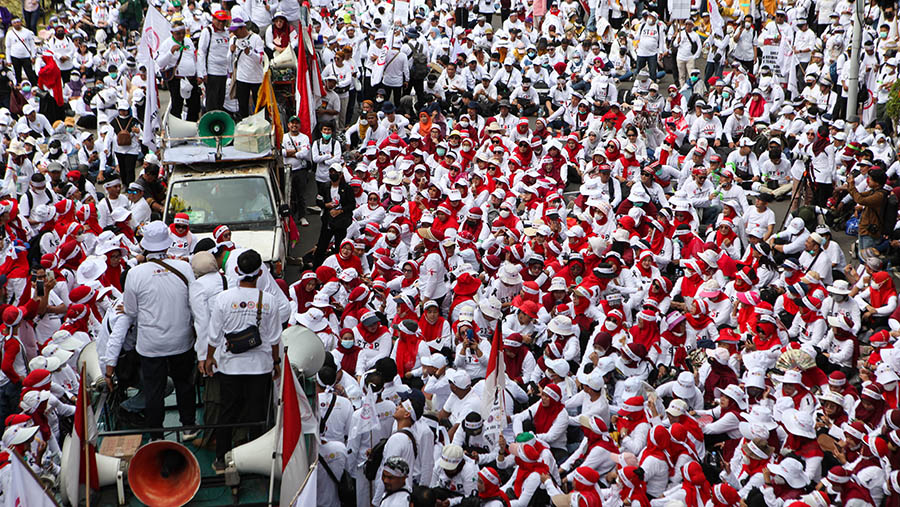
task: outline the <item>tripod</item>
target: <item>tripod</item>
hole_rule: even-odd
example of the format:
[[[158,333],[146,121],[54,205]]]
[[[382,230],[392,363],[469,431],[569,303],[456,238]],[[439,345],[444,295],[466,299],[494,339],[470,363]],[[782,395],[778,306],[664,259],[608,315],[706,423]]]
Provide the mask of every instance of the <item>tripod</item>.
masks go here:
[[[812,177],[812,168],[810,160],[806,160],[803,173],[794,190],[789,203],[788,211],[784,216],[780,225],[779,230],[783,230],[785,224],[788,218],[794,210],[795,204],[799,210],[800,205],[799,198],[806,191],[813,195],[816,184]]]

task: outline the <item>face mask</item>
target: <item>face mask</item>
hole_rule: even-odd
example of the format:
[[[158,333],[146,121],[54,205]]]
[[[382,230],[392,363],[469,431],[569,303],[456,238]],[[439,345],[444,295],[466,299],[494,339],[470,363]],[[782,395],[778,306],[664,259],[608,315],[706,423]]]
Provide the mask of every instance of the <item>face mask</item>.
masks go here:
[[[393,241],[397,239],[397,235],[396,234],[392,232],[388,232],[386,235],[386,239],[389,241]]]
[[[730,97],[730,93],[728,92],[723,92],[722,94],[723,98],[725,98],[726,99]]]
[[[56,148],[50,148],[49,151],[51,154],[52,155],[58,155],[60,151],[60,149]]]
[[[382,101],[383,103],[385,99],[382,97],[376,97],[376,102],[381,103]]]
[[[459,122],[459,125],[464,128],[468,128],[469,126],[469,122],[467,121],[463,121]]]
[[[883,39],[887,38],[888,33],[884,32],[880,32],[879,35],[879,37]]]
[[[330,134],[322,134],[322,138],[323,140],[328,141],[331,139],[332,135],[332,134],[328,133]]]
[[[66,132],[69,133],[73,133],[75,130],[75,128],[73,127],[66,127]]]
[[[31,86],[27,86],[27,85],[22,87],[22,92],[27,93],[29,93],[31,90]]]
[[[505,209],[499,211],[499,214],[502,218],[506,218],[510,216],[510,211]]]
[[[744,28],[746,29],[750,29],[752,25],[750,24],[752,23],[744,23]]]
[[[470,152],[472,148],[470,147],[472,146],[462,146],[462,151],[465,152]]]
[[[332,182],[336,182],[339,181],[340,177],[340,174],[331,174],[329,175],[331,183]]]
[[[446,149],[442,147],[440,147],[436,149],[436,154],[441,157],[445,155],[446,151]]]
[[[118,75],[118,73],[112,72],[114,73],[110,73],[109,75],[112,79],[116,79]]]
[[[341,346],[346,349],[352,348],[354,345],[355,341],[351,339],[349,340],[341,340]]]
[[[604,324],[604,328],[605,327],[607,331],[614,331],[616,328],[616,323],[610,321],[606,321]]]
[[[697,82],[698,78],[698,76],[691,76],[690,78],[691,82]]]

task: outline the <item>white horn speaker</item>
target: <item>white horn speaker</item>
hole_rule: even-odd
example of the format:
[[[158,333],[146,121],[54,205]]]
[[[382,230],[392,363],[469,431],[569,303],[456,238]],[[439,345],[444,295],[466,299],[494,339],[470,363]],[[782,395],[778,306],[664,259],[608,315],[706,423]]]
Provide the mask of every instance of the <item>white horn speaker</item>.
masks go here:
[[[285,50],[275,56],[270,65],[272,69],[293,68],[297,68],[297,58],[295,52],[291,50]]]
[[[95,457],[97,465],[99,486],[102,487],[118,484],[120,502],[124,502],[124,478],[123,461],[118,458],[95,453]],[[73,451],[83,453],[82,449],[72,449],[72,438],[70,434],[64,440],[61,459],[60,490],[64,495],[67,488],[67,476],[66,469],[72,456],[70,455]]]
[[[101,369],[97,349],[97,342],[91,341],[81,349],[77,359],[78,372],[83,365],[85,368],[85,374],[87,378],[88,385],[93,386],[98,382],[104,381],[105,377]]]
[[[198,136],[198,123],[186,121],[171,115],[168,115],[166,125],[169,139],[188,138],[193,138]],[[186,140],[174,140],[169,142],[172,145],[183,144],[187,142]]]
[[[276,428],[273,428],[253,441],[248,442],[233,449],[226,454],[225,461],[229,468],[235,468],[239,474],[255,474],[267,476],[271,473],[272,455],[277,442]],[[275,471],[276,480],[281,478],[281,467],[276,464]]]
[[[292,366],[304,377],[310,377],[315,376],[324,364],[326,351],[323,343],[316,333],[302,326],[291,326],[282,332],[282,339]]]

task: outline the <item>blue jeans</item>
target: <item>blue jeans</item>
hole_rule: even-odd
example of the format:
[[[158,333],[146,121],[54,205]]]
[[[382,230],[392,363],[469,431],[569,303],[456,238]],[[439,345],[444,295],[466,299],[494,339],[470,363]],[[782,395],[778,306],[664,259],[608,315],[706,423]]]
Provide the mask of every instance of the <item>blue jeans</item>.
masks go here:
[[[859,234],[859,242],[858,246],[860,258],[862,253],[863,252],[870,248],[876,248],[879,243],[879,239],[872,236]]]

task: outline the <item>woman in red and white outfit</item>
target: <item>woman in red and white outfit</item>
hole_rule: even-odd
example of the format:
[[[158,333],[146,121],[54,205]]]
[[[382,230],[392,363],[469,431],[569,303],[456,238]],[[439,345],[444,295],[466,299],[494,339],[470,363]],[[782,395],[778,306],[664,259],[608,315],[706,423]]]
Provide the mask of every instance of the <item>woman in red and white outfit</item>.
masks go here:
[[[169,255],[179,258],[188,259],[193,250],[193,246],[195,243],[195,237],[190,231],[190,221],[189,216],[185,213],[177,213],[169,227],[172,244],[168,251]]]

